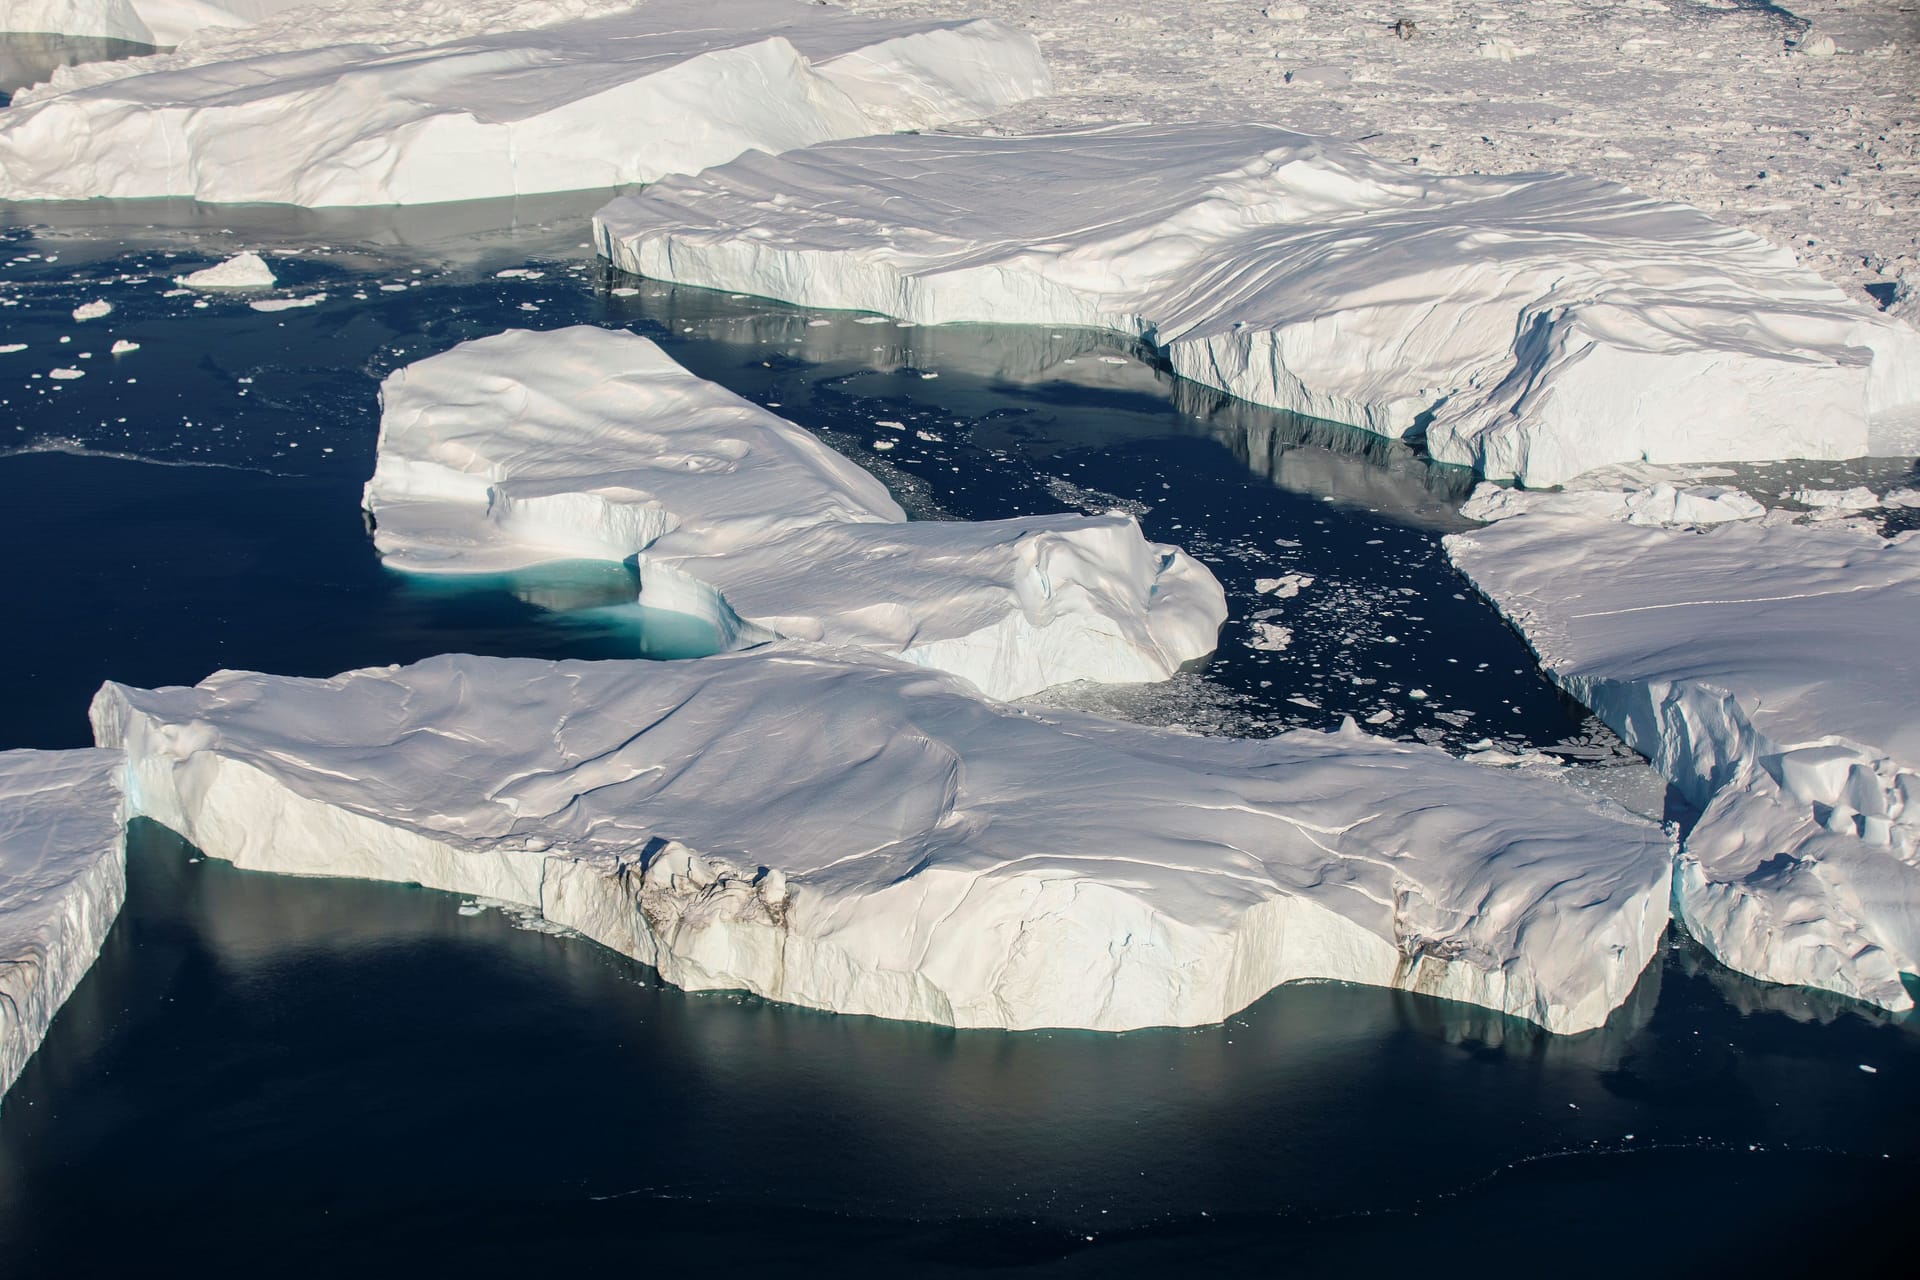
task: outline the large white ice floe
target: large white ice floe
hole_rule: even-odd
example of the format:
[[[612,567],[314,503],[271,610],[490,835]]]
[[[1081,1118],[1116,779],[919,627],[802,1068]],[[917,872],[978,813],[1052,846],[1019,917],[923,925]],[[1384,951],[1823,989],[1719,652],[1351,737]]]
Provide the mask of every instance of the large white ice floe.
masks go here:
[[[1646,491],[1479,495],[1467,510],[1496,523],[1446,540],[1450,558],[1528,638],[1547,673],[1653,761],[1704,814],[1686,840],[1675,895],[1686,926],[1729,966],[1762,979],[1835,991],[1895,1010],[1913,1004],[1901,975],[1920,972],[1920,673],[1920,537],[1883,538],[1852,528],[1753,518],[1761,509],[1743,494],[1721,488],[1662,485]]]
[[[271,14],[303,4],[306,0],[7,0],[0,4],[0,30],[115,39],[162,46],[175,45],[196,32],[210,28],[242,27]]]
[[[96,958],[125,897],[123,778],[126,758],[116,750],[17,751],[0,751],[0,1092],[11,1086],[43,1038],[52,1019]]]
[[[631,272],[822,306],[873,310],[926,323],[965,321],[1097,325],[1146,336],[1181,375],[1253,401],[1397,436],[1423,429],[1434,457],[1539,486],[1612,462],[1856,457],[1872,451],[1876,420],[1899,421],[1920,404],[1920,331],[1854,301],[1754,235],[1718,224],[1702,212],[1578,175],[1443,176],[1376,160],[1359,147],[1267,126],[1199,124],[1018,137],[917,136],[840,141],[776,157],[753,154],[696,176],[670,179],[612,202],[595,217],[600,252]]]
[[[1148,542],[1131,516],[1048,515],[997,522],[910,522],[880,482],[806,431],[681,368],[652,342],[630,333],[583,326],[548,332],[513,331],[468,343],[399,370],[385,381],[377,467],[364,492],[377,546],[394,568],[430,572],[498,571],[566,558],[637,560],[644,604],[703,617],[731,644],[754,644],[776,636],[866,647],[964,675],[992,696],[1012,699],[1072,680],[1155,681],[1213,650],[1226,612],[1224,593],[1208,569],[1175,547]]]
[[[1598,809],[1561,784],[1470,765],[1429,747],[1303,730],[1264,740],[1215,739],[991,702],[953,678],[862,653],[789,643],[693,661],[558,662],[454,656],[314,680],[222,671],[195,688],[103,687],[92,708],[98,742],[128,749],[132,805],[214,855],[248,868],[413,882],[526,904],[692,989],[740,989],[811,1007],[970,1027],[1119,1029],[1217,1022],[1283,982],[1324,978],[1393,987],[1485,1005],[1566,1033],[1597,1027],[1631,990],[1665,927],[1673,861],[1664,832],[1617,809]]]
[[[1045,90],[1048,76],[1033,38],[996,21],[908,22],[865,19],[793,0],[657,0],[628,10],[569,22],[563,4],[508,6],[520,20],[553,24],[470,34],[435,44],[407,37],[407,23],[379,27],[384,43],[356,41],[365,16],[352,5],[289,12],[282,23],[304,28],[297,48],[280,39],[252,51],[238,34],[213,61],[178,54],[127,63],[109,79],[76,74],[21,96],[0,118],[0,199],[174,196],[319,206],[427,203],[621,185],[718,164],[750,148],[772,153],[829,139],[971,119]]]

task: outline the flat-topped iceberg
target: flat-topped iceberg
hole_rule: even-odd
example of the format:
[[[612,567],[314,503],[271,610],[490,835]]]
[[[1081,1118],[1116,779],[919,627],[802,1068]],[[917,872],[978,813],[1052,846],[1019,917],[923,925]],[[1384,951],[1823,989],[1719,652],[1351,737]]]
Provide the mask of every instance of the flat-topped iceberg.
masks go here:
[[[1920,402],[1920,331],[1855,302],[1763,241],[1690,209],[1577,175],[1445,176],[1378,161],[1357,146],[1268,126],[1201,124],[1017,137],[916,136],[839,141],[776,157],[755,154],[615,200],[595,217],[599,250],[624,271],[820,306],[872,310],[925,323],[977,321],[1106,326],[1148,338],[1183,376],[1255,402],[1399,436],[1423,430],[1433,457],[1540,486],[1611,462],[1859,457]]]
[[[963,675],[992,696],[1013,699],[1071,680],[1155,681],[1213,650],[1226,612],[1224,593],[1210,571],[1177,548],[1146,541],[1132,517],[1056,515],[989,522],[910,522],[878,480],[797,426],[681,368],[655,344],[634,334],[583,326],[549,332],[514,331],[470,342],[397,371],[385,381],[377,465],[364,493],[377,546],[392,567],[419,572],[491,572],[560,559],[637,560],[644,604],[705,618],[729,644],[756,644],[777,636],[865,647]]]
[[[263,17],[300,5],[306,0],[9,0],[0,7],[0,31],[117,39],[149,45],[175,45],[199,30],[245,26]]]
[[[48,88],[23,94],[0,119],[0,199],[185,196],[206,200],[329,206],[427,203],[614,186],[701,169],[753,149],[772,153],[825,140],[974,118],[1047,90],[1047,73],[1032,37],[996,21],[908,22],[857,18],[831,8],[786,0],[660,1],[571,22],[567,5],[507,5],[511,19],[550,25],[479,31],[434,44],[409,35],[408,12],[372,27],[382,42],[358,40],[368,22],[363,9],[338,5],[283,14],[275,36],[253,49],[238,32],[207,62],[196,52],[123,63],[122,71],[58,76]],[[427,6],[419,24],[430,40],[439,17]]]
[[[121,752],[97,749],[66,751],[15,750],[0,752],[0,1093],[12,1085],[43,1038],[53,1018],[95,960],[125,897],[124,806],[121,787],[126,761]]]
[[[1686,840],[1675,896],[1686,927],[1729,966],[1761,979],[1831,990],[1895,1010],[1914,1003],[1901,975],[1920,973],[1920,726],[1912,696],[1920,680],[1920,536],[1886,539],[1845,526],[1791,524],[1734,490],[1662,485],[1607,493],[1479,494],[1467,510],[1496,523],[1446,540],[1449,556],[1528,638],[1548,674],[1654,762],[1703,815]]]
[[[804,1006],[969,1027],[1111,1029],[1218,1022],[1282,982],[1325,978],[1394,987],[1483,1005],[1568,1033],[1598,1026],[1628,995],[1665,926],[1673,862],[1662,831],[1555,782],[1464,763],[1434,749],[1345,732],[1294,731],[1268,740],[1215,739],[985,701],[955,679],[870,655],[789,644],[688,661],[552,662],[455,656],[313,680],[223,671],[194,688],[103,687],[92,707],[98,741],[128,749],[132,804],[210,854],[255,869],[412,882],[518,902],[648,964],[686,989],[742,989]]]

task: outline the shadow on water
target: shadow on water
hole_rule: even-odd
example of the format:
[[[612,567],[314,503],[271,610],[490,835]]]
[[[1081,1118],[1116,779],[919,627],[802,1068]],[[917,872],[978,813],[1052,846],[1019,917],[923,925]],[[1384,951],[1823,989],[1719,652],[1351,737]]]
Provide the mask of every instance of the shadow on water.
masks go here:
[[[101,958],[0,1110],[0,1226],[12,1274],[76,1274],[188,1249],[208,1267],[268,1257],[295,1274],[377,1256],[383,1271],[498,1267],[507,1260],[705,1259],[728,1273],[776,1258],[811,1275],[860,1259],[936,1273],[1015,1264],[1049,1274],[1142,1274],[1175,1260],[1371,1270],[1424,1244],[1441,1256],[1565,1248],[1567,1231],[1585,1243],[1555,1270],[1747,1255],[1756,1247],[1748,1198],[1833,1209],[1770,1219],[1768,1248],[1858,1257],[1873,1240],[1861,1227],[1898,1201],[1920,1155],[1920,1042],[1911,1030],[1860,1016],[1816,1026],[1790,1010],[1728,1002],[1744,982],[1677,942],[1608,1027],[1582,1037],[1549,1037],[1510,1019],[1402,993],[1324,983],[1283,988],[1219,1027],[1123,1034],[966,1032],[792,1009],[737,995],[682,993],[585,940],[526,931],[495,910],[463,915],[460,896],[385,884],[272,876],[199,859],[175,836],[143,820],[132,827],[129,904]]]

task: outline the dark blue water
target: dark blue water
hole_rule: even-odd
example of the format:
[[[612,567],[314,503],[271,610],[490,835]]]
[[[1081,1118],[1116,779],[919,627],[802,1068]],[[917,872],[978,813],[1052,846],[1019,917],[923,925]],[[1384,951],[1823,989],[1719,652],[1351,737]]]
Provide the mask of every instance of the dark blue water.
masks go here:
[[[1841,1001],[1741,980],[1677,939],[1605,1030],[1564,1039],[1461,1005],[1336,984],[1284,988],[1223,1027],[1128,1034],[956,1032],[673,991],[621,957],[422,889],[239,873],[143,822],[133,831],[130,902],[102,957],[0,1110],[0,1273],[67,1276],[136,1267],[450,1273],[603,1266],[933,1274],[1337,1273],[1548,1267],[1561,1275],[1898,1265],[1908,1248],[1900,1215],[1920,1156],[1920,1037]],[[1183,388],[1111,337],[1076,332],[902,328],[604,275],[578,249],[578,216],[531,207],[513,232],[477,236],[457,209],[432,224],[315,222],[283,241],[305,252],[273,261],[292,293],[328,295],[312,308],[263,315],[239,300],[165,296],[168,278],[245,244],[274,244],[259,214],[153,206],[152,229],[128,230],[124,210],[61,211],[59,227],[15,226],[0,245],[0,341],[28,347],[0,357],[0,496],[11,519],[9,679],[0,746],[80,744],[97,682],[188,683],[223,665],[312,674],[451,651],[586,656],[680,652],[698,642],[671,618],[637,613],[629,570],[581,564],[475,582],[408,579],[379,568],[356,506],[372,462],[378,378],[398,365],[509,325],[618,324],[657,337],[688,366],[790,416],[877,469],[918,516],[966,518],[1122,506],[1214,567],[1235,609],[1215,659],[1169,686],[1065,695],[1145,719],[1251,733],[1354,716],[1393,736],[1545,746],[1605,769],[1619,752],[1536,674],[1523,645],[1447,570],[1436,543],[1468,481],[1400,446]],[[1249,616],[1266,609],[1294,635],[1284,652],[1250,649]],[[1295,599],[1258,594],[1257,579],[1311,574]],[[75,324],[71,308],[99,296],[116,304],[107,319]]]

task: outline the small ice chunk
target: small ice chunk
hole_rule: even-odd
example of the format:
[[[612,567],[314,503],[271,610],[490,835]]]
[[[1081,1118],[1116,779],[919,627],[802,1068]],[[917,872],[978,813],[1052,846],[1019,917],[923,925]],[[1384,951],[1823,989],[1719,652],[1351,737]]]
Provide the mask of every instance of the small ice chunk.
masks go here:
[[[141,344],[128,340],[123,339],[115,341],[109,352],[114,355],[120,355],[139,350]]]
[[[1289,647],[1294,637],[1290,627],[1265,621],[1253,622],[1253,636],[1249,643],[1253,649],[1265,651],[1283,651]]]
[[[249,304],[256,311],[271,313],[314,306],[326,300],[328,295],[324,292],[295,298],[257,300]]]
[[[174,279],[174,283],[193,289],[245,289],[274,287],[277,279],[257,252],[245,251],[213,266]]]
[[[48,376],[53,379],[62,381],[79,379],[85,376],[84,371],[76,368],[55,368],[49,372]]]
[[[82,322],[104,317],[113,311],[113,304],[104,300],[94,300],[73,309],[72,316],[75,321]]]
[[[1291,573],[1275,578],[1262,578],[1256,580],[1255,589],[1258,594],[1270,594],[1281,600],[1296,597],[1302,589],[1312,585],[1315,580],[1314,575]]]

